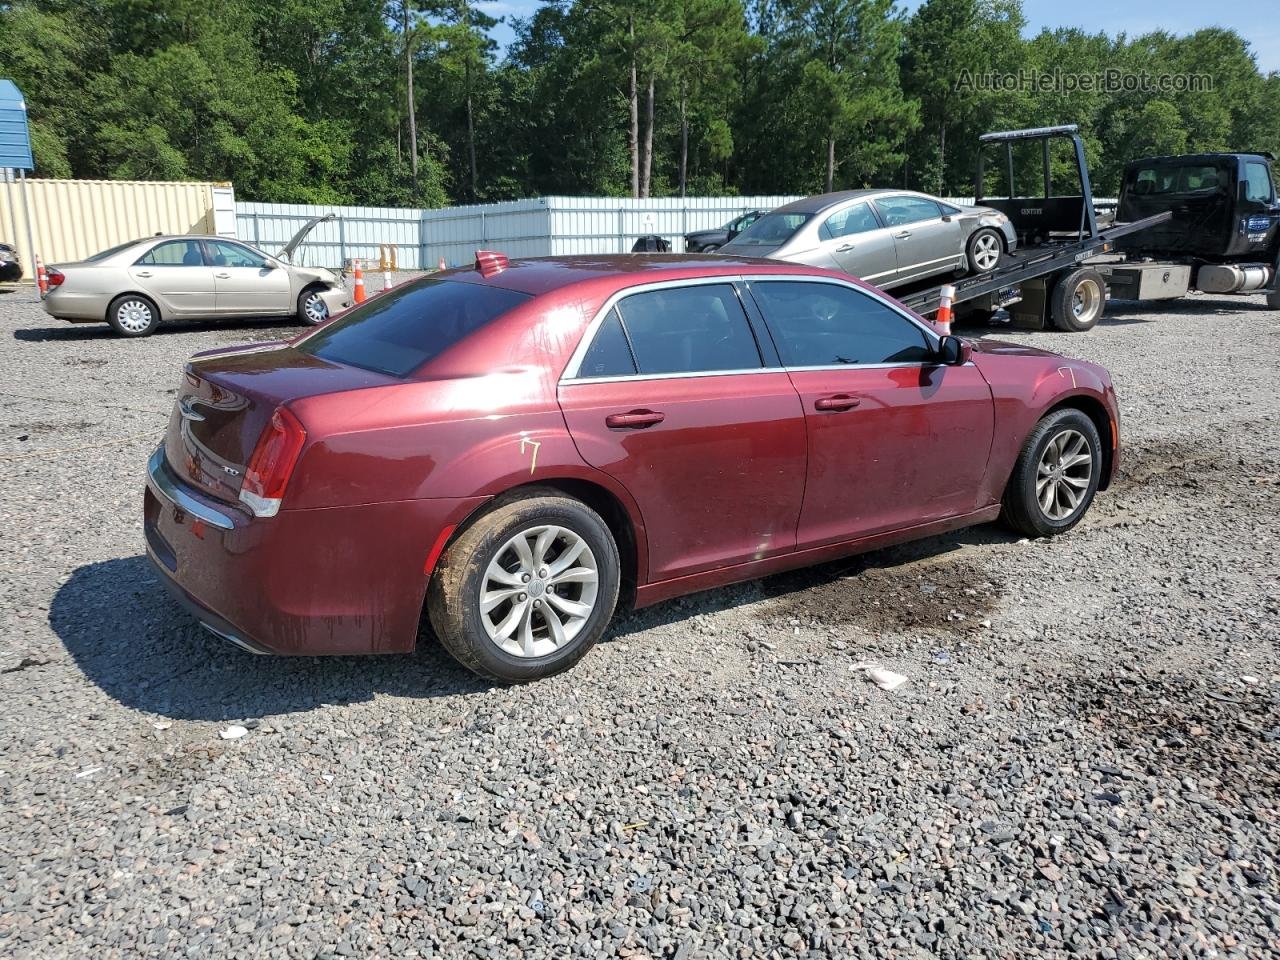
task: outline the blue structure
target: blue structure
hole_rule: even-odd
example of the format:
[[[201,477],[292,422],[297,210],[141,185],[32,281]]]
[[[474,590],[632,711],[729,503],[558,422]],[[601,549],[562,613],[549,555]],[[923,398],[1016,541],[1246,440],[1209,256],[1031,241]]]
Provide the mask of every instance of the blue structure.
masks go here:
[[[7,79],[0,79],[0,169],[7,168],[30,170],[34,168],[25,101],[21,92],[13,82]]]

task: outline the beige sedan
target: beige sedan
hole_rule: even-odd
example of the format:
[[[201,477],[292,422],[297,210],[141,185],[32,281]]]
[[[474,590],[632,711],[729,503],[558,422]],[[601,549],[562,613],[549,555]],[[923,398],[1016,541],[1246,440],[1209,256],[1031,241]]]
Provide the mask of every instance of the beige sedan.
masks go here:
[[[214,236],[155,236],[114,247],[76,263],[58,264],[48,269],[49,289],[42,305],[52,317],[72,322],[107,322],[122,336],[136,337],[152,333],[160,323],[171,320],[249,317],[295,317],[300,323],[317,324],[350,305],[351,298],[336,274],[324,268],[295,266],[287,261],[311,227],[324,218],[316,218],[274,257],[238,241]]]

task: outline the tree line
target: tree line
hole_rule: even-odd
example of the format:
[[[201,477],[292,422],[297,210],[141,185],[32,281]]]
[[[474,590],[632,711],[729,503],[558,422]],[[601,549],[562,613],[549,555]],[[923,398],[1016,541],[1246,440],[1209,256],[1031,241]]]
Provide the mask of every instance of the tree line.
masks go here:
[[[1179,37],[1162,31],[1135,37],[1057,28],[1025,39],[1021,0],[929,0],[908,16],[890,0],[552,0],[511,24],[516,39],[501,53],[491,35],[498,22],[468,0],[0,0],[0,75],[15,80],[27,96],[38,175],[76,178],[232,180],[240,198],[265,201],[430,206],[555,194],[648,196],[799,193],[874,185],[899,185],[945,194],[970,193],[976,136],[985,130],[1075,122],[1081,126],[1097,189],[1113,193],[1124,161],[1138,156],[1196,150],[1280,150],[1280,74],[1261,72],[1245,38],[1217,27]],[[1114,89],[1078,78],[1119,77]],[[1177,79],[1207,76],[1209,89]]]

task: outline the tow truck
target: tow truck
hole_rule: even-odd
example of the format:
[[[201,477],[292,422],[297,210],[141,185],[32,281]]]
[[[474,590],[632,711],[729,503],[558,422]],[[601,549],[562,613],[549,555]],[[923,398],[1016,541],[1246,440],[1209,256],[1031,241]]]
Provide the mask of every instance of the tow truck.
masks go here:
[[[958,319],[988,320],[995,312],[1006,308],[1014,326],[1041,329],[1050,323],[1063,331],[1086,331],[1096,325],[1106,305],[1106,281],[1098,266],[1089,261],[1118,251],[1118,241],[1171,220],[1174,214],[1166,209],[1125,221],[1122,216],[1132,208],[1118,210],[1116,220],[1103,228],[1094,201],[1084,147],[1076,124],[987,133],[980,136],[975,178],[975,203],[996,209],[1010,218],[1018,236],[1018,249],[1005,255],[994,270],[951,282]],[[1050,147],[1063,140],[1069,144],[1080,192],[1054,196]],[[898,300],[925,316],[936,312],[942,300],[944,286],[934,285],[895,291]],[[986,197],[986,158],[992,147],[1002,151],[1008,188],[1006,197]],[[1026,180],[1026,149],[1037,153],[1042,182],[1038,195],[1018,194],[1019,169]],[[1022,150],[1021,164],[1015,162],[1015,146]]]

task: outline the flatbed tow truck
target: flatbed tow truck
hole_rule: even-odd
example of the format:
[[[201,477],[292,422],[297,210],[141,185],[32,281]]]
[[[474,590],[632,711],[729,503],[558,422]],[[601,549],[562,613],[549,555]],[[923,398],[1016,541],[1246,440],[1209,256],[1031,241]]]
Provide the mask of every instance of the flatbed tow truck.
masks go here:
[[[1088,262],[1118,250],[1117,241],[1171,220],[1173,214],[1165,210],[1127,222],[1116,222],[1100,228],[1083,145],[1076,124],[990,133],[981,136],[975,183],[975,203],[999,210],[1011,219],[1019,239],[1019,249],[1005,255],[994,270],[952,281],[957,319],[987,320],[998,310],[1007,309],[1013,325],[1041,330],[1049,323],[1065,331],[1085,331],[1096,325],[1106,305],[1106,281],[1098,266]],[[1069,140],[1079,179],[1079,195],[1053,196],[1049,150],[1054,140]],[[1018,196],[1014,146],[1038,143],[1042,160],[1043,190],[1041,196]],[[1009,187],[1007,198],[985,198],[985,147],[1003,146]],[[894,292],[897,299],[924,316],[938,311],[944,287],[931,281],[928,285],[918,285]]]

